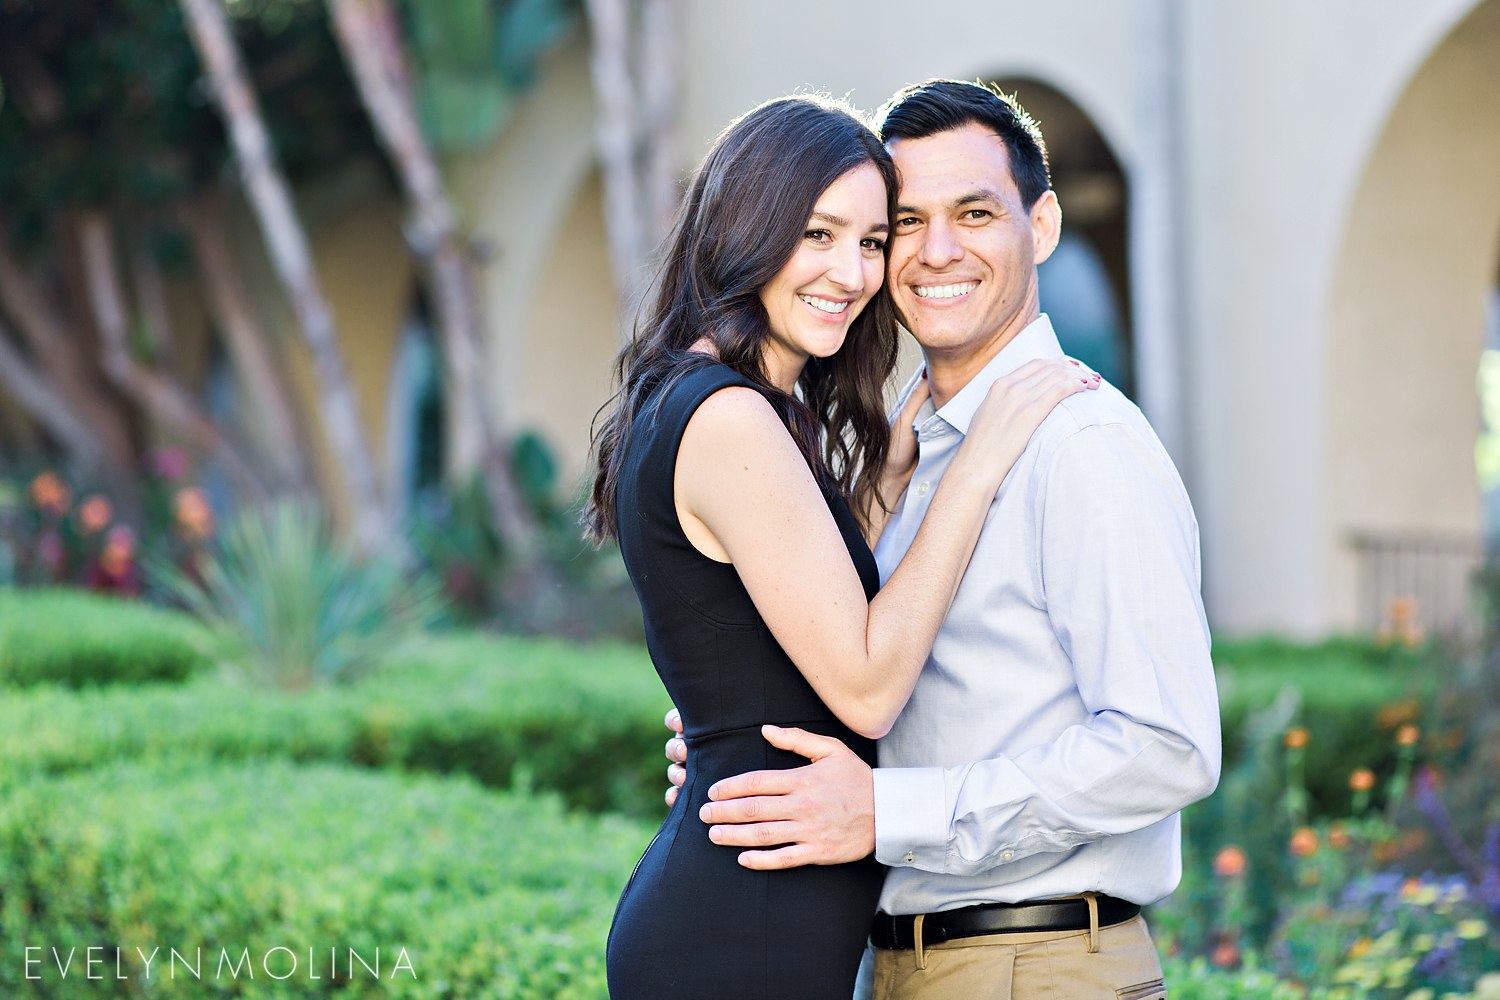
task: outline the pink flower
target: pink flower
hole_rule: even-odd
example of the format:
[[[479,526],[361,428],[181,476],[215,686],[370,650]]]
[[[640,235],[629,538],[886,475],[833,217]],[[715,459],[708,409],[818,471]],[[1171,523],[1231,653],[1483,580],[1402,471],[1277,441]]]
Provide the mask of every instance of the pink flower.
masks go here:
[[[188,473],[188,460],[183,450],[176,447],[153,449],[149,456],[150,470],[158,477],[171,482],[182,479]]]

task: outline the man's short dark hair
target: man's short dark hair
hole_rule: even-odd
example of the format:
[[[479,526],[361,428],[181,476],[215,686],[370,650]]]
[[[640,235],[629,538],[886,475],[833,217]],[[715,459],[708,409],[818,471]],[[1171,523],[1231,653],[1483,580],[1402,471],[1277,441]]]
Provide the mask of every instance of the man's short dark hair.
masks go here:
[[[935,79],[907,87],[893,95],[877,112],[875,127],[882,140],[918,139],[971,125],[978,125],[994,132],[1007,147],[1010,168],[1025,208],[1029,210],[1051,185],[1045,142],[1037,124],[1012,95],[1007,95],[992,84]]]

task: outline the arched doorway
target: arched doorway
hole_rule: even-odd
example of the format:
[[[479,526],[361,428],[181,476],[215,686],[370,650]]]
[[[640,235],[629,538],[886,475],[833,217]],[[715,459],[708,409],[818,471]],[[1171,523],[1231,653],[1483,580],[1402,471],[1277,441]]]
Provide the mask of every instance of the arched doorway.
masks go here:
[[[1478,554],[1482,511],[1474,461],[1481,411],[1474,381],[1485,339],[1485,308],[1496,282],[1500,203],[1500,114],[1500,0],[1484,0],[1432,52],[1393,105],[1350,204],[1329,300],[1325,454],[1331,556],[1330,605],[1337,621],[1358,627],[1376,627],[1397,599],[1415,599],[1419,624],[1439,629],[1459,625],[1468,610],[1467,577]]]
[[[1015,93],[1022,106],[1038,121],[1047,143],[1054,186],[1063,210],[1063,238],[1052,258],[1039,269],[1040,297],[1066,351],[1095,368],[1129,395],[1134,391],[1130,319],[1130,273],[1127,248],[1128,232],[1126,179],[1117,157],[1089,116],[1065,94],[1040,80],[1022,77],[997,77],[993,81],[1007,93]]]
[[[441,358],[424,298],[420,294],[414,297],[398,337],[386,392],[385,467],[388,471],[388,500],[393,518],[398,523],[408,517],[423,495],[442,486],[448,449],[445,429],[447,417]]]

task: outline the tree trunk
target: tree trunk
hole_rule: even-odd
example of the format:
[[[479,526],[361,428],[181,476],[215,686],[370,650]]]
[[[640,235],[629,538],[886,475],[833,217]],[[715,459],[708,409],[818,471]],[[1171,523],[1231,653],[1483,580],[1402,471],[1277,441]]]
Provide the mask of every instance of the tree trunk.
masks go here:
[[[633,316],[651,276],[649,270],[657,244],[668,229],[679,199],[674,138],[678,83],[676,56],[677,41],[675,0],[640,0],[639,18],[632,18],[632,0],[586,0],[592,33],[591,63],[598,117],[598,142],[605,189],[605,211],[612,266],[619,300],[622,339],[630,338]]]
[[[76,416],[64,398],[48,384],[45,376],[33,366],[10,341],[8,331],[0,323],[0,382],[11,396],[66,452],[74,465],[83,471],[94,467],[102,458],[100,448],[90,428]]]
[[[634,119],[637,104],[630,69],[631,36],[629,0],[585,0],[592,33],[591,69],[598,109],[597,136],[604,183],[606,224],[612,269],[621,313],[621,337],[628,340],[630,324],[623,319],[634,313],[644,241],[641,222]]]
[[[435,157],[420,128],[413,104],[395,12],[386,0],[329,0],[335,33],[378,138],[394,166],[405,193],[409,213],[407,237],[422,266],[443,345],[446,378],[453,414],[468,424],[479,442],[481,467],[487,489],[492,527],[507,549],[529,561],[536,545],[534,526],[513,477],[503,427],[485,389],[486,358],[485,341],[454,216]]]
[[[669,229],[680,199],[675,133],[679,88],[679,47],[676,0],[643,0],[642,17],[637,64],[642,75],[644,169],[642,202],[649,210],[643,228],[643,260],[648,262],[657,245]]]
[[[106,475],[121,486],[127,483],[136,456],[128,425],[118,408],[109,404],[79,355],[82,336],[66,321],[41,286],[23,267],[8,242],[5,219],[0,215],[0,298],[30,350],[31,364],[37,375],[48,383],[51,394],[86,428],[96,443],[95,454],[104,463]]]
[[[160,267],[149,243],[149,222],[142,220],[140,225],[131,225],[129,258],[132,284],[150,355],[152,365],[169,376],[178,375],[171,346],[173,339],[172,324]]]
[[[255,210],[277,272],[287,292],[312,357],[320,391],[319,402],[324,430],[345,476],[355,542],[369,552],[392,537],[366,436],[360,422],[355,398],[330,312],[313,269],[308,242],[294,210],[288,185],[275,162],[268,135],[219,0],[180,0],[191,36],[203,64],[237,158],[250,201]]]
[[[135,362],[127,345],[128,321],[109,221],[101,212],[88,211],[79,218],[78,238],[88,289],[89,303],[103,347],[103,368],[114,383],[142,409],[208,454],[215,454],[241,489],[260,500],[270,495],[251,462],[178,383]]]
[[[202,282],[211,316],[250,397],[249,405],[266,434],[278,484],[299,494],[313,495],[314,489],[311,467],[298,427],[294,400],[283,376],[284,369],[256,315],[250,296],[245,288],[224,235],[225,215],[221,199],[215,193],[206,193],[180,203],[175,216],[186,232]]]

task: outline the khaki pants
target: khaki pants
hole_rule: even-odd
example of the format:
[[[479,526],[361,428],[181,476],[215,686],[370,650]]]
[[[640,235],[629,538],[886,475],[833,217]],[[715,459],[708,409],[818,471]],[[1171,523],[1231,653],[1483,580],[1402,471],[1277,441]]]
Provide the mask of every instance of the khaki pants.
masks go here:
[[[1089,953],[1089,931],[996,934],[961,939],[924,948],[919,956],[916,949],[874,950],[873,1000],[1163,1000],[1167,997],[1158,956],[1144,920],[1138,916],[1128,921],[1098,929],[1098,952]]]

